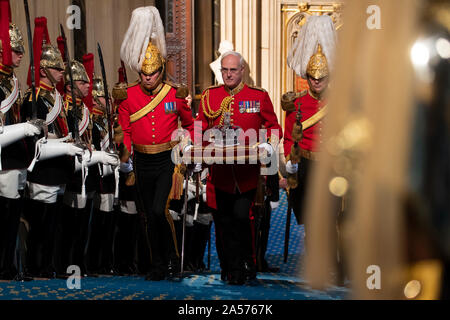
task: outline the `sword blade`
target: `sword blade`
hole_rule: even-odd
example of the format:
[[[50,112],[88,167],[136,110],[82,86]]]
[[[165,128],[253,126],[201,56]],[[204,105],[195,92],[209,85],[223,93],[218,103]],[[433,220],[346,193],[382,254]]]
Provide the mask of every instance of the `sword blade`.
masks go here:
[[[288,196],[288,209],[287,213],[285,229],[284,248],[284,263],[287,263],[288,251],[289,246],[290,230],[291,219],[292,211],[292,207],[291,202],[289,198],[289,193]]]
[[[112,112],[110,103],[109,94],[106,76],[106,72],[104,64],[103,56],[101,47],[99,43],[97,43],[97,46],[102,75],[104,88],[105,92],[106,107],[106,111],[108,124],[109,146],[110,151],[115,151],[115,147],[112,134],[113,126]]]
[[[183,278],[184,266],[184,259],[185,239],[186,219],[187,212],[188,194],[188,184],[189,178],[188,171],[186,168],[185,179],[185,192],[184,196],[183,213],[183,220],[182,235],[181,266],[180,278],[182,279]]]
[[[62,37],[64,45],[65,57],[66,61],[68,65],[68,70],[70,82],[72,99],[72,111],[73,111],[72,115],[74,122],[74,127],[73,129],[74,133],[74,138],[77,144],[81,143],[80,139],[78,123],[78,120],[76,116],[78,110],[77,108],[76,97],[74,96],[75,92],[75,88],[71,67],[71,62],[68,50],[67,41],[64,30],[63,26],[60,24],[61,37]]]
[[[33,120],[37,119],[37,111],[36,94],[35,71],[34,59],[33,44],[32,36],[31,31],[31,25],[29,11],[28,1],[24,0],[24,4],[25,12],[27,27],[27,32],[29,48],[30,65],[30,69],[32,94],[32,118]]]

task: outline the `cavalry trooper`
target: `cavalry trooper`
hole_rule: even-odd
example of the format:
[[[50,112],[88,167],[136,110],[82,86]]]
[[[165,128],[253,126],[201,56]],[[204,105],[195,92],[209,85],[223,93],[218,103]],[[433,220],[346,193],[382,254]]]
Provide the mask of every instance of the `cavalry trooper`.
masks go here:
[[[282,107],[286,111],[284,145],[284,153],[287,161],[285,170],[297,180],[297,186],[290,189],[289,201],[291,201],[296,219],[299,224],[303,224],[302,207],[305,201],[306,188],[311,167],[317,159],[321,141],[322,129],[322,122],[327,112],[327,102],[326,95],[329,82],[330,70],[336,39],[335,29],[331,20],[327,15],[319,17],[310,17],[305,26],[305,32],[300,39],[296,42],[288,60],[288,64],[298,75],[307,80],[309,89],[298,93],[289,92],[283,95],[282,102]],[[300,109],[302,127],[297,124],[297,116]]]
[[[172,176],[174,172],[174,164],[171,159],[171,150],[179,141],[172,141],[172,133],[178,129],[178,123],[181,118],[181,127],[193,132],[193,121],[192,112],[186,98],[189,90],[178,87],[163,80],[165,73],[165,63],[166,51],[164,29],[158,10],[153,6],[136,8],[133,12],[130,24],[121,47],[121,59],[139,74],[139,81],[126,89],[126,99],[119,105],[119,122],[124,132],[124,144],[129,152],[133,153],[133,163],[135,174],[139,211],[144,212],[148,223],[148,237],[151,250],[151,268],[146,279],[157,281],[171,276],[178,271],[180,265],[173,235],[174,228],[172,219],[167,209],[168,198],[172,187]]]
[[[63,100],[54,86],[62,79],[65,67],[59,50],[50,44],[43,44],[40,56],[40,60],[36,61],[36,68],[39,72],[39,87],[37,91],[37,117],[45,121],[48,128],[48,134],[36,142],[36,157],[29,169],[27,181],[29,197],[26,207],[25,216],[30,226],[27,244],[27,270],[30,275],[39,277],[50,278],[56,276],[56,266],[52,263],[56,230],[57,226],[56,222],[61,203],[57,201],[64,192],[66,184],[74,169],[74,156],[82,154],[83,150],[72,143],[62,141],[63,138],[67,138],[68,130],[67,120],[63,111]],[[24,117],[30,118],[32,114],[31,89],[26,94],[22,110]],[[35,34],[35,39],[39,37]]]
[[[111,272],[113,265],[113,239],[116,222],[116,213],[114,209],[115,183],[115,175],[112,167],[108,165],[99,165],[100,176],[98,182],[98,189],[94,197],[94,209],[92,213],[91,224],[91,236],[89,242],[88,257],[89,269],[95,273],[107,274]],[[93,124],[92,133],[93,144],[96,150],[107,151],[110,145],[109,140],[109,126],[106,109],[105,90],[102,78],[94,76],[93,81],[92,95],[93,99],[93,108],[91,114]]]
[[[0,166],[0,279],[11,280],[17,275],[17,270],[13,263],[16,240],[20,217],[23,207],[23,193],[25,188],[27,168],[31,160],[27,155],[27,148],[24,138],[40,134],[41,128],[31,122],[22,122],[20,111],[22,96],[14,70],[19,67],[25,51],[22,34],[15,24],[2,23],[10,20],[9,13],[9,1],[2,1],[0,9],[2,22],[0,33],[0,125],[0,151],[1,155]]]
[[[86,267],[85,253],[85,249],[87,245],[88,237],[90,215],[93,202],[93,196],[95,192],[95,179],[87,180],[93,183],[86,186],[86,179],[89,173],[89,168],[99,163],[116,166],[118,165],[118,158],[116,155],[99,150],[94,150],[92,143],[92,124],[89,111],[82,101],[89,93],[90,80],[83,65],[76,60],[72,60],[65,72],[65,84],[66,92],[64,108],[69,114],[69,126],[72,130],[73,136],[76,138],[75,130],[78,130],[79,141],[74,141],[84,146],[84,152],[81,158],[76,156],[75,161],[75,169],[76,173],[72,176],[66,188],[64,195],[65,212],[64,215],[63,230],[62,267],[65,268],[69,265],[78,265],[81,269],[83,275],[87,275],[88,271]],[[69,72],[71,72],[74,84],[73,93],[72,91]],[[72,107],[74,103],[73,99],[75,99],[76,110]],[[75,121],[79,122],[77,127]]]

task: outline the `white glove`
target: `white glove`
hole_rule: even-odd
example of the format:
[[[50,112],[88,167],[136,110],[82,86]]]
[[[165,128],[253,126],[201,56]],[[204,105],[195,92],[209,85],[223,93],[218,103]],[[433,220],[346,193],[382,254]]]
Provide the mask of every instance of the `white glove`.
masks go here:
[[[88,161],[88,166],[90,166],[97,163],[101,163],[105,165],[117,166],[121,163],[117,155],[108,152],[102,151],[93,151],[92,154],[90,161]]]
[[[201,172],[202,170],[202,164],[200,163],[196,163],[194,168],[193,171],[195,173]]]
[[[90,152],[86,150],[83,154],[82,158],[82,162],[89,167],[98,163],[103,163],[101,164],[107,165],[118,166],[120,162],[119,158],[116,154],[112,154],[104,151],[92,151],[92,157],[90,153]],[[81,164],[78,159],[78,156],[75,160],[75,171],[77,171],[81,169]]]
[[[187,153],[192,149],[193,145],[191,144],[187,145],[183,148],[183,154],[186,154]]]
[[[27,137],[35,136],[40,134],[41,130],[40,128],[30,123],[17,123],[19,124],[8,125],[3,127],[3,130],[0,134],[0,146],[5,147],[15,142]]]
[[[133,171],[133,162],[131,158],[131,156],[128,161],[128,162],[125,163],[121,162],[120,165],[120,171],[124,173],[128,173],[132,171]]]
[[[193,227],[194,225],[194,223],[193,216],[188,214],[186,216],[186,227]]]
[[[279,205],[279,201],[275,202],[270,201],[270,205],[272,210],[276,209],[276,207],[277,209]]]
[[[24,130],[26,138],[27,137],[32,137],[41,133],[41,128],[28,122],[24,124],[25,126]]]
[[[289,160],[286,164],[286,170],[289,174],[293,174],[297,173],[298,169],[298,164],[291,164],[293,163]]]
[[[259,144],[258,147],[260,150],[262,149],[267,151],[269,158],[273,153],[274,151],[272,146],[268,143],[264,143],[266,142]]]
[[[48,140],[46,141],[48,142],[40,144],[40,154],[38,160],[42,161],[43,160],[49,159],[65,155],[71,156],[80,155],[84,153],[83,149],[71,143],[59,142]]]

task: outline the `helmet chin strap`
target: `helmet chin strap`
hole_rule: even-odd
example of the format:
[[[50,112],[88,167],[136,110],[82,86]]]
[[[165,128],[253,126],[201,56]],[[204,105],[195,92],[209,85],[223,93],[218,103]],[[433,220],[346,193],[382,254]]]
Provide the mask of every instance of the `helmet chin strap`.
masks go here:
[[[163,64],[162,67],[162,69],[159,76],[158,77],[155,82],[155,85],[151,88],[147,90],[150,91],[151,91],[155,89],[159,86],[162,81],[165,71],[165,64]]]
[[[46,77],[49,79],[53,86],[56,86],[57,85],[57,81],[55,79],[48,70],[48,68],[46,67],[43,68],[45,75],[46,73]]]
[[[96,101],[99,106],[101,106],[103,112],[106,112],[106,105],[101,102],[99,98],[98,100],[98,97],[97,97],[92,98]]]

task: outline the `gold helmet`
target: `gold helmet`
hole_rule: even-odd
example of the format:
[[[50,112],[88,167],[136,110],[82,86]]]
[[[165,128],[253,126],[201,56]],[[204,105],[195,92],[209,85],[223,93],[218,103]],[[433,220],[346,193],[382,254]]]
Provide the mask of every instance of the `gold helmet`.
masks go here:
[[[319,43],[315,54],[311,56],[311,57],[308,63],[306,72],[310,76],[315,79],[320,79],[325,77],[329,75],[328,63],[325,55],[323,54],[321,45]]]
[[[52,68],[62,70],[66,69],[60,52],[59,49],[54,46],[50,44],[44,44],[42,50],[41,58],[40,63],[40,67],[45,68]]]
[[[101,97],[105,97],[105,91],[103,82],[102,78],[98,76],[94,76],[93,78],[93,82],[92,95],[94,99]]]
[[[147,75],[149,75],[155,72],[164,66],[165,61],[160,52],[158,48],[150,42],[149,43],[146,50],[144,60],[142,64],[141,72]]]
[[[75,60],[71,60],[70,66],[72,73],[73,81],[81,81],[88,82],[89,84],[90,80],[89,77],[82,63],[79,62]],[[69,70],[69,66],[68,65],[65,69],[65,78],[66,84],[70,82]]]
[[[23,36],[21,32],[15,24],[11,23],[10,22],[9,29],[9,34],[10,38],[11,48],[13,51],[21,53],[25,53]]]
[[[317,79],[332,73],[334,62],[335,51],[337,40],[337,35],[333,20],[330,16],[326,15],[318,16],[313,15],[307,18],[306,22],[301,28],[297,37],[288,54],[287,61],[288,66],[299,76],[304,79],[307,79],[308,75]]]
[[[133,10],[129,26],[122,43],[120,53],[121,59],[134,71],[138,73],[151,74],[164,66],[165,60],[167,53],[164,27],[158,8],[151,6],[137,8]]]

